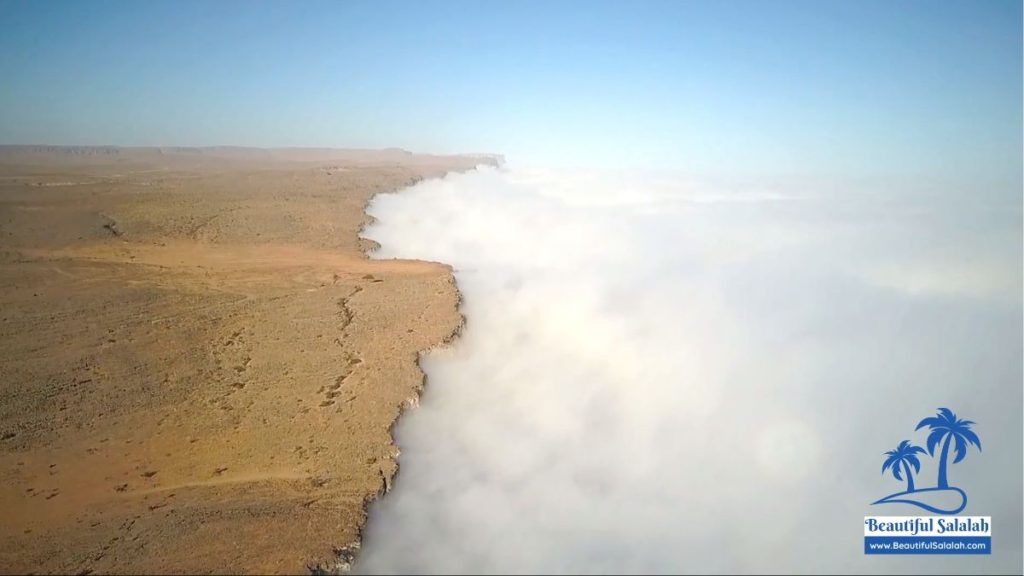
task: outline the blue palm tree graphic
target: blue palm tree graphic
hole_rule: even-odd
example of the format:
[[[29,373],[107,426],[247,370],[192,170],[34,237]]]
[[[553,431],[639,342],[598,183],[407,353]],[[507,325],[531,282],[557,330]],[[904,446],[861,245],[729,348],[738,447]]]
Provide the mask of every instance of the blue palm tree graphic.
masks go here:
[[[920,471],[920,462],[917,455],[926,451],[904,439],[896,449],[886,452],[882,470],[884,475],[890,468],[895,479],[901,480],[904,473],[907,478],[907,490],[889,495],[872,503],[873,505],[886,504],[909,504],[937,514],[951,515],[961,512],[967,505],[967,495],[961,488],[949,486],[948,477],[948,459],[951,446],[955,454],[954,465],[966,457],[970,444],[974,445],[981,451],[980,438],[971,428],[974,422],[960,419],[949,408],[939,408],[936,416],[925,418],[916,426],[916,431],[928,426],[929,432],[926,443],[928,454],[933,457],[939,452],[938,478],[936,487],[915,488],[912,475]]]
[[[913,478],[913,474],[920,472],[921,463],[915,454],[925,453],[924,449],[918,446],[912,445],[908,440],[902,440],[895,450],[891,450],[884,453],[887,457],[883,464],[882,471],[882,475],[891,468],[893,476],[898,480],[902,481],[901,471],[906,474],[907,488],[906,492],[910,493],[915,491]]]
[[[981,451],[980,439],[970,428],[975,422],[959,419],[949,408],[939,408],[936,416],[923,419],[914,430],[918,430],[926,426],[931,430],[926,443],[929,454],[934,457],[936,446],[944,440],[941,453],[938,471],[938,489],[948,488],[947,466],[949,449],[952,443],[955,449],[956,455],[953,464],[958,463],[966,457],[969,444],[973,444]]]

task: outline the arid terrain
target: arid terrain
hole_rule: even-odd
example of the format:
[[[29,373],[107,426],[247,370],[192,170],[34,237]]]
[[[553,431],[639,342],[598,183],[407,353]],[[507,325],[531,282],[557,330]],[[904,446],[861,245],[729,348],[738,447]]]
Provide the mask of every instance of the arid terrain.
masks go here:
[[[0,147],[0,572],[71,573],[286,573],[343,569],[358,542],[367,502],[387,490],[397,465],[390,429],[405,404],[416,400],[424,378],[417,365],[418,352],[445,342],[459,329],[458,293],[446,265],[415,261],[368,261],[358,232],[368,219],[362,211],[372,195],[495,159],[484,157],[417,156],[401,151]]]

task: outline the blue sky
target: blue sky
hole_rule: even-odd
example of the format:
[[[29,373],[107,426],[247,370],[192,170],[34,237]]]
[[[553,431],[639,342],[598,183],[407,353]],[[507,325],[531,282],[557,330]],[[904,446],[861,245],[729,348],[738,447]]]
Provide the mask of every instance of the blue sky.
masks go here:
[[[186,2],[47,1],[0,3],[0,143],[401,147],[423,151],[499,151],[522,163],[665,167],[693,172],[984,181],[986,185],[1019,187],[1021,167],[1021,2],[994,0],[959,2],[898,1],[564,2]]]

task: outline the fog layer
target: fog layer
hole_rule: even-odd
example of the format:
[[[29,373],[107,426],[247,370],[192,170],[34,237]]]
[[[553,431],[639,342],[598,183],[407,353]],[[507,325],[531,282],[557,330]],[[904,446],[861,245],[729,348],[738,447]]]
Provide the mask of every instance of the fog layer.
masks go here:
[[[374,257],[428,259],[452,264],[464,299],[465,330],[453,347],[423,357],[428,384],[419,408],[404,415],[397,429],[401,471],[392,492],[373,507],[357,569],[364,572],[890,572],[903,569],[925,572],[1022,571],[1022,397],[1021,218],[1020,203],[894,195],[708,187],[676,178],[481,169],[376,197],[369,212],[378,219],[365,233],[382,245]],[[883,557],[863,555],[863,516],[924,513],[904,505],[870,506],[872,501],[905,488],[903,483],[880,473],[884,453],[906,439],[923,446],[927,433],[913,427],[943,406],[972,421],[984,447],[949,468],[950,482],[969,493],[966,514],[994,516],[992,557]],[[917,486],[936,485],[936,459],[924,456]]]

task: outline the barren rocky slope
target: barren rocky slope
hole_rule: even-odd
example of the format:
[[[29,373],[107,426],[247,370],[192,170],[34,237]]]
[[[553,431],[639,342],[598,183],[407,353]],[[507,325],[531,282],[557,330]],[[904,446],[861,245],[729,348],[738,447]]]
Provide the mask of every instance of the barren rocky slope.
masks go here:
[[[382,151],[0,147],[0,511],[0,572],[291,572],[342,567],[365,519],[365,503],[387,489],[397,466],[390,428],[404,404],[416,398],[423,377],[416,363],[418,352],[443,342],[458,328],[457,295],[449,268],[432,262],[367,260],[357,233],[366,220],[363,209],[370,196],[453,170],[463,170],[493,158],[416,156],[399,150]]]

